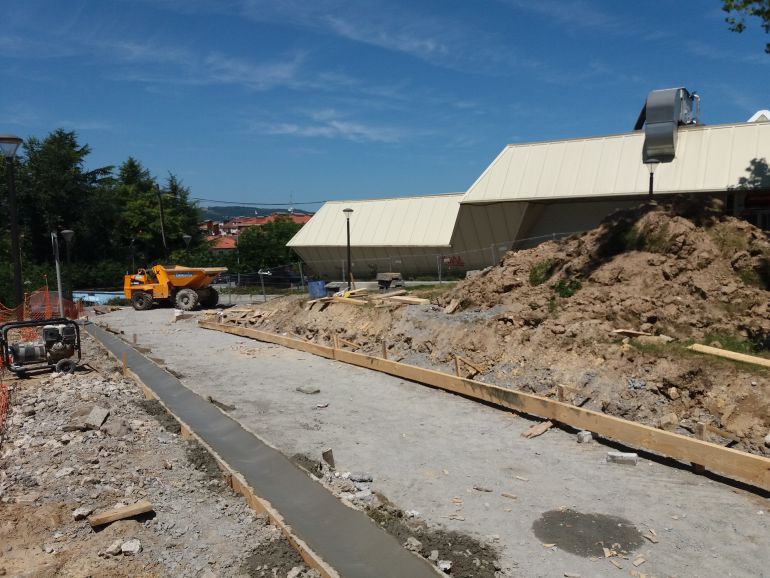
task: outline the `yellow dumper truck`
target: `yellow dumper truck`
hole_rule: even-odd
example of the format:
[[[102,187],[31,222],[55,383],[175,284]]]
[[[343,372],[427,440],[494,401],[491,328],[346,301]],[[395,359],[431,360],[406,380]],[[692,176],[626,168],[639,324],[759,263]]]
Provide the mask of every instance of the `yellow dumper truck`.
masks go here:
[[[124,296],[130,300],[134,308],[139,311],[150,309],[155,302],[165,302],[174,304],[176,308],[188,311],[195,309],[198,305],[205,307],[213,307],[217,305],[219,297],[218,292],[210,285],[216,277],[228,270],[222,267],[200,268],[193,268],[176,265],[172,267],[157,265],[148,270],[141,269],[135,274],[124,276]]]

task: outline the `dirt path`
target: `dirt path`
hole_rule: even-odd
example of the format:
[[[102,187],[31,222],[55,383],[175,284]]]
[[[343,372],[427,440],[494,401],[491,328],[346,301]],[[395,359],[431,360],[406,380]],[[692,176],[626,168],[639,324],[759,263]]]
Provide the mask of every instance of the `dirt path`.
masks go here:
[[[564,527],[576,526],[588,539],[610,525],[606,516],[620,517],[644,535],[654,529],[657,543],[636,536],[604,537],[627,549],[629,559],[611,558],[625,569],[661,576],[770,576],[770,501],[685,471],[642,459],[636,467],[606,464],[607,447],[596,443],[577,445],[575,436],[556,429],[529,441],[519,435],[532,424],[526,419],[402,380],[279,347],[197,328],[194,318],[171,325],[169,309],[138,313],[127,309],[99,317],[98,321],[123,330],[129,339],[135,333],[141,346],[148,347],[193,390],[234,408],[229,414],[288,455],[304,454],[317,459],[323,449],[332,446],[339,470],[372,474],[372,487],[404,510],[416,510],[429,525],[470,534],[500,548],[503,576],[562,576],[566,571],[587,576],[620,575],[614,564],[563,535]],[[297,386],[315,386],[321,391],[313,395],[297,392]],[[640,556],[646,560],[636,569],[631,563]]]

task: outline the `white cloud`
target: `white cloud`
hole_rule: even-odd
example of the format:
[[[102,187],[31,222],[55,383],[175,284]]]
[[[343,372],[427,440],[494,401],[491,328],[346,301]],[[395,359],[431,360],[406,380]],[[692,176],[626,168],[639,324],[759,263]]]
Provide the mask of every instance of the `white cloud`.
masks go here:
[[[340,139],[358,142],[376,142],[391,143],[398,142],[403,136],[403,132],[395,128],[370,125],[346,119],[340,116],[338,112],[330,109],[312,111],[305,116],[309,117],[302,122],[266,122],[258,121],[252,124],[252,131],[259,134],[274,135],[284,135],[314,138]]]

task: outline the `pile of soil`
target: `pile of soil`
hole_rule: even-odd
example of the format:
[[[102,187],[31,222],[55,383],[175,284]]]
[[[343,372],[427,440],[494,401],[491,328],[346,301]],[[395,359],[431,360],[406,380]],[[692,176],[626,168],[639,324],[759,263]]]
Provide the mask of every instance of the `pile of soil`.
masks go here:
[[[254,308],[255,312],[225,313],[220,320],[299,337],[331,346],[333,335],[358,344],[360,352],[381,355],[383,341],[387,344],[389,358],[454,374],[456,354],[471,362],[460,366],[473,379],[553,397],[558,385],[568,385],[569,399],[583,407],[691,435],[698,421],[717,427],[727,436],[711,435],[710,440],[768,456],[770,451],[762,442],[770,429],[770,381],[767,369],[690,352],[687,348],[693,341],[763,355],[770,342],[770,315],[767,290],[770,285],[770,238],[751,224],[725,214],[716,202],[706,206],[685,200],[664,204],[647,204],[613,214],[594,230],[560,241],[547,242],[532,249],[508,252],[499,264],[433,298],[431,305],[390,308],[364,307],[333,303],[322,307],[307,307],[304,297],[286,297]],[[458,312],[447,314],[443,308],[454,301],[460,305]],[[646,334],[619,333],[615,330],[631,330]]]
[[[489,308],[498,305],[504,306],[511,322],[518,327],[536,327],[543,324],[559,333],[560,328],[591,321],[590,327],[573,327],[575,331],[595,333],[623,326],[682,339],[701,339],[720,334],[748,342],[758,349],[765,349],[770,343],[770,313],[767,305],[770,282],[770,240],[764,232],[745,221],[724,214],[719,208],[705,207],[686,200],[669,205],[648,204],[613,214],[594,230],[562,241],[547,242],[533,249],[508,253],[499,264],[460,284],[439,301],[444,305],[457,298],[463,307]]]

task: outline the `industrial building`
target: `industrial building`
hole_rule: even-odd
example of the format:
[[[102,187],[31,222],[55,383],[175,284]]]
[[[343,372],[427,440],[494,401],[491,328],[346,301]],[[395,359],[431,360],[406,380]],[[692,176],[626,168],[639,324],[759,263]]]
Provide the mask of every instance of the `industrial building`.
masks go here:
[[[652,179],[656,199],[678,194],[712,195],[724,199],[730,211],[764,228],[770,228],[770,177],[766,163],[770,154],[770,116],[762,110],[746,122],[708,126],[677,119],[654,126],[670,125],[657,134],[651,130],[654,108],[647,115],[647,129],[615,135],[507,145],[464,194],[327,202],[288,244],[321,276],[329,278],[342,278],[346,256],[346,226],[343,208],[354,209],[350,219],[352,268],[355,278],[370,278],[379,271],[396,270],[409,277],[455,274],[492,265],[509,249],[532,246],[545,240],[591,229],[612,212],[647,200]],[[660,139],[671,154],[661,162],[648,157],[647,147],[660,153]],[[684,89],[657,91],[681,100]]]

